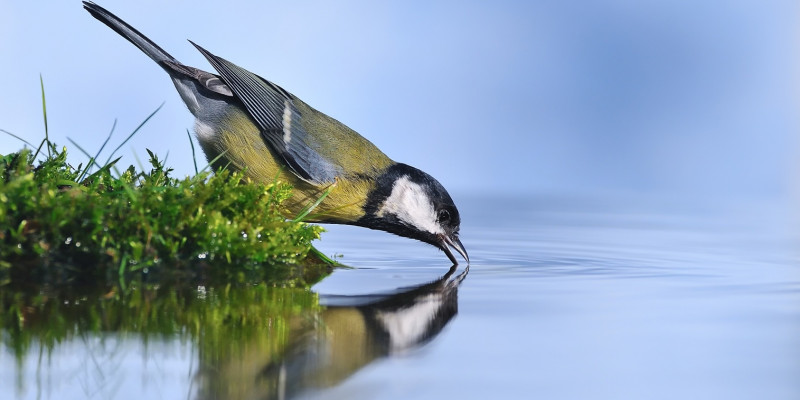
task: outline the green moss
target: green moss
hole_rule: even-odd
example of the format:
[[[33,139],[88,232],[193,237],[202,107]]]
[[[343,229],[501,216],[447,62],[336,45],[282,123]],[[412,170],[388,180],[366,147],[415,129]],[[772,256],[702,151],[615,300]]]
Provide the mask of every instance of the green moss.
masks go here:
[[[262,184],[246,181],[243,174],[220,170],[213,174],[199,171],[195,176],[179,179],[149,150],[149,167],[118,169],[113,156],[158,110],[154,111],[112,152],[105,164],[95,163],[111,137],[111,133],[93,157],[73,141],[73,145],[90,159],[86,165],[71,166],[65,148],[60,149],[48,139],[44,90],[42,86],[45,137],[35,152],[26,149],[0,157],[0,343],[16,357],[18,371],[24,371],[23,360],[30,352],[49,353],[62,343],[92,335],[135,333],[140,339],[182,339],[196,344],[202,363],[212,365],[234,353],[257,353],[276,360],[287,348],[291,324],[316,319],[321,311],[317,296],[307,287],[328,275],[335,263],[314,249],[311,243],[323,229],[280,214],[280,204],[291,195],[291,188],[283,183]],[[36,149],[22,138],[0,129]]]
[[[313,283],[329,272],[329,265],[321,262],[312,250],[311,241],[318,238],[322,228],[297,221],[287,221],[279,212],[279,205],[291,194],[291,188],[282,183],[264,184],[243,181],[243,175],[222,170],[215,174],[202,172],[192,177],[177,179],[170,176],[170,171],[150,150],[149,171],[138,171],[132,166],[122,172],[116,171],[115,160],[89,174],[91,165],[74,167],[67,162],[67,152],[46,140],[48,155],[39,163],[29,149],[0,157],[0,287],[85,285],[124,288],[132,282],[155,284],[176,283],[226,283],[267,282],[272,284],[289,285]]]

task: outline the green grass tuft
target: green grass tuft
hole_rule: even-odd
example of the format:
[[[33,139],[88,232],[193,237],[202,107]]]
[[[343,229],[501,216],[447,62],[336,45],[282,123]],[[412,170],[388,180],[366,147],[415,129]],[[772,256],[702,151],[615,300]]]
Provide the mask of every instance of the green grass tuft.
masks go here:
[[[97,161],[116,129],[116,120],[101,147],[93,156],[70,139],[74,146],[88,158],[88,162],[74,167],[68,162],[66,148],[59,149],[50,139],[43,80],[40,75],[45,136],[34,152],[28,149],[0,156],[0,288],[39,291],[83,287],[110,291],[172,286],[176,284],[227,285],[239,283],[265,283],[284,286],[309,285],[327,275],[335,263],[312,247],[311,241],[318,238],[323,228],[301,222],[302,217],[287,221],[280,213],[280,204],[291,195],[291,187],[281,183],[263,184],[246,182],[242,172],[231,173],[223,169],[211,174],[207,167],[192,177],[177,179],[159,158],[148,149],[150,167],[130,167],[121,172],[116,165],[121,157],[112,160],[117,151],[135,135],[162,107],[163,103],[145,118],[111,153],[102,167]],[[34,148],[32,144],[6,130],[0,130]]]
[[[0,336],[17,361],[18,371],[24,371],[23,360],[30,351],[49,352],[61,342],[95,333],[137,332],[146,343],[150,336],[162,338],[188,337],[197,342],[200,358],[210,364],[233,353],[246,351],[253,343],[269,350],[268,360],[277,359],[286,349],[291,327],[298,321],[315,321],[322,308],[308,286],[327,276],[337,264],[312,247],[311,242],[318,238],[323,228],[302,222],[303,215],[288,220],[280,213],[281,205],[291,194],[291,187],[282,183],[261,184],[246,181],[242,173],[231,173],[223,169],[212,174],[208,165],[191,177],[176,179],[156,154],[148,150],[149,165],[118,170],[115,154],[159,109],[150,114],[109,156],[104,165],[97,162],[115,130],[116,120],[102,146],[92,155],[70,139],[73,144],[89,161],[76,167],[69,163],[66,148],[59,149],[50,139],[42,80],[42,108],[46,137],[36,146],[18,136],[0,129],[31,148],[0,156]],[[319,203],[308,206],[307,214]]]
[[[296,270],[312,250],[311,241],[318,238],[322,228],[297,221],[288,221],[279,213],[280,203],[290,196],[291,188],[281,182],[267,185],[244,181],[243,175],[222,170],[214,174],[206,172],[182,179],[175,179],[155,154],[148,150],[150,167],[145,173],[131,166],[116,177],[111,171],[118,159],[110,162],[93,172],[88,172],[95,158],[85,167],[72,167],[67,161],[67,151],[47,142],[49,156],[38,163],[28,149],[0,157],[0,286],[12,284],[50,284],[54,285],[103,282],[107,285],[120,284],[134,280],[222,280],[226,282],[265,282],[296,284],[304,281]]]

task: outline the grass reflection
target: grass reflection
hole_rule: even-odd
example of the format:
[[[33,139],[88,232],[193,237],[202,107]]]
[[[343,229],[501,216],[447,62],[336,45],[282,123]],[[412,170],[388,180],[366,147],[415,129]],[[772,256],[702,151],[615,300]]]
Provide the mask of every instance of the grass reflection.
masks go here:
[[[186,389],[176,382],[178,390],[186,390],[189,398],[207,399],[291,398],[308,390],[319,390],[336,385],[377,359],[409,351],[434,339],[457,313],[457,290],[467,271],[454,277],[454,266],[448,273],[435,281],[386,293],[321,299],[305,285],[294,287],[263,283],[219,286],[201,285],[150,285],[140,282],[123,291],[80,287],[32,292],[4,289],[0,294],[0,331],[5,349],[15,357],[19,373],[17,389],[20,393],[33,390],[41,394],[59,390],[39,381],[38,375],[60,364],[59,357],[81,357],[80,353],[64,353],[63,349],[96,338],[115,345],[89,349],[92,362],[98,364],[91,371],[102,371],[103,379],[88,380],[87,393],[97,393],[113,382],[141,374],[122,364],[118,353],[124,354],[137,343],[191,344],[197,364],[189,367],[192,385]],[[310,283],[323,278],[327,272],[308,265],[301,280]],[[140,356],[156,365],[165,354],[145,352]],[[33,371],[23,363],[34,363],[38,353],[39,364]]]
[[[317,295],[304,286],[292,287],[271,285],[266,283],[218,286],[188,285],[151,285],[139,283],[123,291],[116,289],[107,292],[98,288],[79,288],[31,292],[10,290],[7,286],[0,294],[0,316],[3,344],[15,357],[18,369],[22,370],[23,355],[36,350],[31,347],[38,344],[48,355],[59,344],[81,337],[96,335],[135,333],[145,341],[151,338],[189,340],[196,343],[202,364],[213,364],[217,360],[247,351],[250,342],[258,339],[260,351],[268,353],[267,358],[280,353],[287,343],[290,320],[311,318],[321,310]],[[308,278],[321,278],[318,270]]]

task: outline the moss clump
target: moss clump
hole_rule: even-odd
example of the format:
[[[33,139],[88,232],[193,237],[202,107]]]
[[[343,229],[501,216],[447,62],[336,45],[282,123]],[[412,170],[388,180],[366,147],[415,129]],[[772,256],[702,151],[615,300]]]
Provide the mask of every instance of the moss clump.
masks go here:
[[[113,161],[90,174],[88,168],[70,166],[65,149],[59,150],[47,140],[49,155],[37,164],[35,155],[25,150],[0,157],[0,286],[16,285],[56,286],[86,283],[125,287],[126,282],[141,281],[160,284],[166,281],[267,282],[284,284],[309,283],[327,274],[328,265],[318,266],[315,272],[298,267],[312,249],[311,241],[319,237],[322,228],[304,223],[286,220],[279,212],[280,203],[290,195],[291,188],[282,183],[264,184],[243,181],[243,175],[222,170],[215,174],[202,172],[192,177],[177,179],[170,176],[171,171],[150,151],[150,171],[138,171],[132,166],[121,172],[116,170]]]

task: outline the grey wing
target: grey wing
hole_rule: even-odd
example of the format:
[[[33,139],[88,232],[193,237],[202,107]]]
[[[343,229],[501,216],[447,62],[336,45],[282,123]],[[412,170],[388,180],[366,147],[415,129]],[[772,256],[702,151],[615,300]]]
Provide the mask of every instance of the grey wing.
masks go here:
[[[302,126],[301,121],[302,116],[293,103],[292,96],[280,87],[228,61],[214,55],[192,42],[195,47],[204,55],[220,75],[224,82],[242,102],[261,130],[262,136],[267,144],[297,176],[304,180],[315,184],[332,183],[337,175],[341,175],[341,168],[331,162],[315,150],[317,143]]]
[[[177,72],[183,75],[185,75],[197,81],[208,89],[219,94],[230,97],[234,96],[231,90],[218,76],[208,72],[173,61],[167,60],[165,61],[161,61],[162,64],[170,69],[170,73]]]

